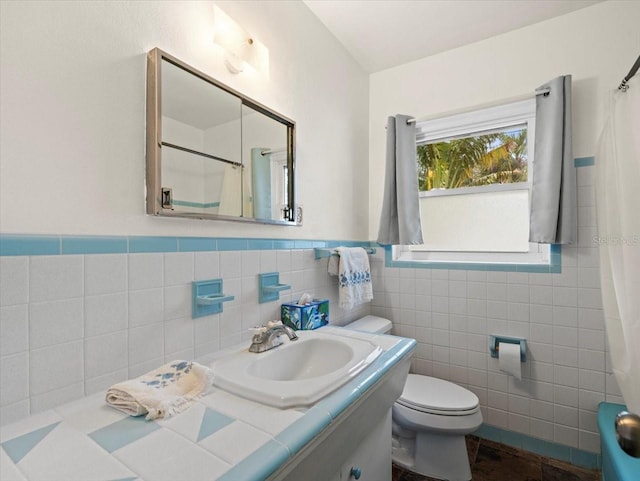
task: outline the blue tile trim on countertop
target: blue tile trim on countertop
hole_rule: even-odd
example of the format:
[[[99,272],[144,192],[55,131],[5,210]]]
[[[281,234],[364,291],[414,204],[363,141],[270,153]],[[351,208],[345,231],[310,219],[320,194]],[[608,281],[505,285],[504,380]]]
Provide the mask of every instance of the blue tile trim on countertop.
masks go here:
[[[290,456],[289,450],[284,446],[275,440],[271,440],[256,450],[247,458],[234,466],[228,471],[216,480],[219,481],[258,480],[265,480],[270,474],[274,472],[288,460]]]
[[[574,465],[590,469],[595,469],[600,468],[602,464],[600,455],[564,445],[545,440],[497,427],[486,424],[482,424],[473,434],[481,438],[501,443],[540,455],[568,462]]]
[[[138,253],[153,253],[263,250],[294,249],[311,249],[315,247],[325,247],[342,245],[367,247],[371,245],[370,241],[303,240],[293,239],[205,237],[139,236],[99,236],[85,235],[79,236],[61,235],[0,234],[0,256],[63,255],[87,254]]]
[[[222,476],[218,481],[234,481],[238,479],[253,480],[257,481],[265,479],[279,468],[286,460],[295,455],[310,441],[315,437],[334,419],[339,415],[352,403],[364,393],[405,356],[409,355],[415,348],[417,343],[414,339],[404,338],[399,338],[399,342],[383,353],[364,371],[353,380],[327,397],[320,401],[301,418],[285,429],[275,437],[275,441],[288,448],[289,456],[276,462],[267,457],[268,463],[265,459],[263,449],[270,445],[269,443],[247,457]],[[305,418],[312,413],[312,419],[308,422]],[[272,470],[267,472],[268,466]],[[255,471],[260,469],[259,474]]]

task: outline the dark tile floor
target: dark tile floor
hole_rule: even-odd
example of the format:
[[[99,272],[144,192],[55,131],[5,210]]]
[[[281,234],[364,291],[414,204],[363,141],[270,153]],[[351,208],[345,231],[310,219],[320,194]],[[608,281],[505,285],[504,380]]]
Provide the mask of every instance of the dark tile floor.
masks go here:
[[[601,479],[600,471],[583,469],[570,464],[541,456],[502,444],[472,436],[467,436],[467,445],[473,481],[597,481]],[[435,479],[415,474],[394,464],[392,481],[440,481]]]

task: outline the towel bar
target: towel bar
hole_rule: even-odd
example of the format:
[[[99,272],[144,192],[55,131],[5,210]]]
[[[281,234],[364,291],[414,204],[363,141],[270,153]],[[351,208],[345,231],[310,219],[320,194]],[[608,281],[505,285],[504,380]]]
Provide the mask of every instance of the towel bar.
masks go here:
[[[315,259],[328,258],[332,256],[338,256],[339,254],[335,249],[325,248],[314,248]],[[363,247],[367,253],[371,255],[376,253],[376,248],[370,247]]]

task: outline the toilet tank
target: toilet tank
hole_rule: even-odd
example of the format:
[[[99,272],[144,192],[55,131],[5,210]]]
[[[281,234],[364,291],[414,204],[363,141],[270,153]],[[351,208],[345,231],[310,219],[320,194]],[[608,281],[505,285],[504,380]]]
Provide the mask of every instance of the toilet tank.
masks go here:
[[[386,334],[390,332],[393,324],[387,319],[381,317],[370,315],[368,315],[342,327],[346,328],[366,332],[380,334]]]

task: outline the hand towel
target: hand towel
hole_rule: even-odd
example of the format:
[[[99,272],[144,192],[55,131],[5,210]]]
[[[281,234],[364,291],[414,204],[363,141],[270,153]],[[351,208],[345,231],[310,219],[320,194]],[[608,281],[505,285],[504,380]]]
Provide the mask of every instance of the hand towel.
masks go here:
[[[370,268],[368,255],[364,249],[360,247],[355,248],[339,247],[336,250],[340,256],[338,273],[339,283],[339,306],[346,309],[350,309],[358,305],[373,299],[373,295]]]
[[[146,415],[147,420],[158,418],[168,418],[186,409],[199,397],[207,392],[212,383],[213,374],[210,368],[197,363],[181,360],[177,360],[166,364],[137,378],[118,383],[110,387],[105,395],[107,404],[132,416]]]

